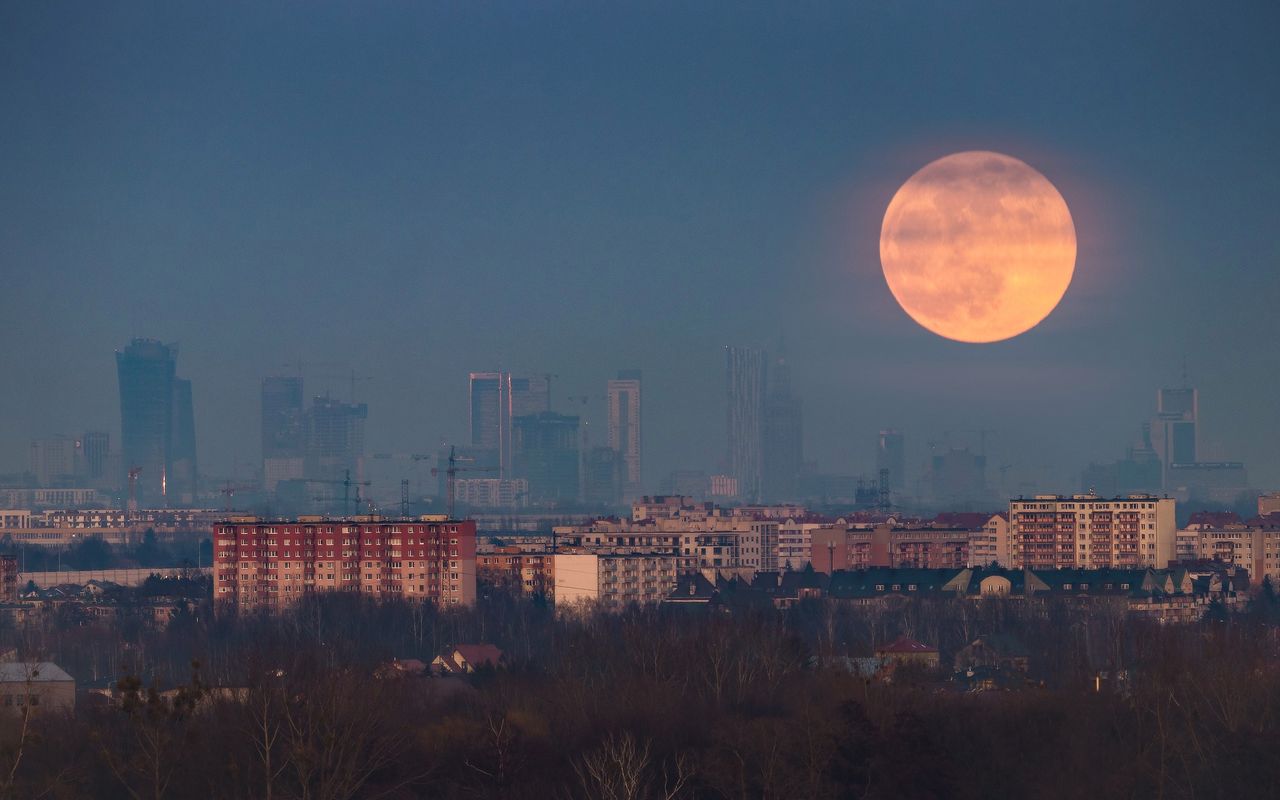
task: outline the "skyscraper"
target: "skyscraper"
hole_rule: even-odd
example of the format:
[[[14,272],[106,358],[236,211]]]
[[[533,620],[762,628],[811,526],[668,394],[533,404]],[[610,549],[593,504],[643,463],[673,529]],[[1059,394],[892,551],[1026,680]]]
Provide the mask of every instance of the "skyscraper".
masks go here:
[[[905,450],[903,434],[897,430],[887,429],[879,432],[876,460],[877,473],[888,470],[888,488],[892,491],[901,491],[905,485]]]
[[[562,415],[551,412],[516,417],[512,420],[513,442],[513,469],[515,477],[527,479],[531,503],[553,506],[577,503],[580,491],[579,417]]]
[[[279,481],[303,478],[306,452],[306,425],[304,405],[303,381],[302,377],[268,377],[263,380],[261,390],[261,431],[263,470],[263,489],[274,492]]]
[[[109,474],[110,444],[109,434],[101,431],[85,431],[76,442],[76,472],[85,481],[86,485],[96,488],[105,488],[114,485],[115,476]]]
[[[65,436],[57,436],[33,440],[30,446],[30,470],[34,477],[38,486],[47,488],[63,485],[73,480],[76,472],[76,442]]]
[[[1163,483],[1166,490],[1170,488],[1169,480],[1170,466],[1174,464],[1194,464],[1197,459],[1198,391],[1186,386],[1178,388],[1161,388],[1157,394],[1157,414],[1151,425],[1152,445],[1161,461]]]
[[[767,362],[764,352],[756,349],[726,346],[727,424],[727,465],[730,476],[736,479],[739,496],[753,502],[760,500],[762,491],[763,422],[766,393]]]
[[[306,442],[305,471],[307,477],[327,481],[345,480],[349,471],[352,479],[357,478],[364,451],[364,427],[367,416],[367,404],[347,404],[326,396],[314,398],[311,408],[306,416]]]
[[[509,372],[470,372],[470,422],[472,447],[496,451],[498,462],[504,474],[512,469],[512,418],[538,414],[550,410],[550,382],[548,376],[514,376]]]
[[[623,499],[628,502],[638,498],[642,493],[642,471],[641,374],[639,370],[624,370],[618,372],[617,378],[608,382],[607,396],[608,406],[608,446],[620,455],[622,463],[622,489]]]
[[[124,350],[116,352],[120,393],[121,423],[122,482],[127,481],[128,471],[139,469],[136,486],[136,498],[140,506],[175,505],[180,501],[194,500],[196,481],[196,458],[194,432],[194,416],[190,382],[175,378],[177,347],[149,339],[134,339]],[[171,493],[170,480],[175,482]]]
[[[166,493],[172,504],[191,505],[195,503],[197,495],[197,469],[194,412],[191,381],[175,377],[173,382],[172,421],[170,444],[170,464],[167,475]]]
[[[778,356],[768,370],[768,386],[763,427],[763,499],[769,502],[789,502],[799,499],[801,474],[803,466],[803,425],[801,400],[792,394],[790,383],[790,369],[783,356]]]

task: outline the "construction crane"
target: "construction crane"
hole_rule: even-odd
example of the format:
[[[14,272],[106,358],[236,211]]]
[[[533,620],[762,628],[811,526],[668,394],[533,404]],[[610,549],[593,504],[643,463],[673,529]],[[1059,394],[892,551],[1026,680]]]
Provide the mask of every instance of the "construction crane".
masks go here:
[[[344,487],[343,500],[343,510],[344,516],[350,516],[350,493],[351,487],[355,486],[355,501],[357,509],[361,505],[360,486],[368,487],[372,485],[370,481],[352,481],[349,469],[344,471],[344,480],[304,479],[308,483],[316,484],[339,485]]]
[[[455,481],[457,472],[488,472],[497,471],[497,467],[458,467],[457,463],[473,462],[474,458],[466,456],[456,456],[455,446],[451,446],[447,461],[448,467],[443,470],[446,477],[447,514],[450,519],[454,518],[455,498]],[[431,472],[433,476],[437,476],[443,471],[437,468],[433,468]]]
[[[232,510],[232,498],[238,492],[243,492],[256,491],[258,487],[250,485],[233,485],[229,480],[224,487],[218,491],[224,496],[224,511],[228,512]]]

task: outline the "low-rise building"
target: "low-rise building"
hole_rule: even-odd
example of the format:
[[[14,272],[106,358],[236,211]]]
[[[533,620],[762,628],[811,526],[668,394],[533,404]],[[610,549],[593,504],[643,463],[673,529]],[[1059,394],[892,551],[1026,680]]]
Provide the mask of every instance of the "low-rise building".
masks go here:
[[[75,701],[75,679],[52,662],[0,662],[0,713],[20,714],[28,710],[41,713],[74,711]]]
[[[1180,563],[1207,561],[1236,566],[1248,571],[1258,585],[1267,577],[1275,584],[1280,585],[1280,513],[1245,521],[1231,513],[1201,513],[1193,514],[1187,526],[1177,532],[1177,558]]]

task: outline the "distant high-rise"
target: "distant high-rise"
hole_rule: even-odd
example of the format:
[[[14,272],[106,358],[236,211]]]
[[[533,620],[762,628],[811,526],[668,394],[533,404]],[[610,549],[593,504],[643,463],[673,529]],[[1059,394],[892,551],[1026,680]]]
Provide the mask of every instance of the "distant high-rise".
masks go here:
[[[65,436],[56,436],[32,441],[30,447],[30,470],[34,477],[38,486],[45,488],[64,486],[74,481],[76,470],[76,442]]]
[[[275,491],[280,481],[304,478],[307,434],[303,379],[299,377],[268,377],[263,380],[261,390],[261,441],[263,465],[262,471],[263,487],[268,492]]]
[[[600,446],[591,448],[583,457],[583,501],[588,505],[596,507],[612,507],[620,504],[621,498],[623,463],[621,454],[611,447]]]
[[[92,488],[105,488],[110,485],[114,485],[115,476],[109,474],[110,452],[110,440],[108,432],[96,431],[85,431],[76,442],[76,473]]]
[[[618,372],[617,378],[608,382],[607,394],[608,406],[608,446],[618,453],[622,462],[622,496],[628,503],[642,495],[642,453],[641,374],[639,370],[623,370]]]
[[[901,491],[905,485],[905,451],[903,434],[897,430],[887,429],[879,432],[876,462],[877,472],[888,470],[888,486],[891,491]]]
[[[762,491],[764,410],[765,406],[767,366],[765,353],[760,350],[743,347],[726,347],[727,421],[727,465],[730,476],[736,480],[738,496],[747,501],[756,502],[761,499]]]
[[[122,483],[127,482],[127,473],[137,468],[136,498],[140,506],[174,505],[194,500],[196,481],[196,462],[193,407],[190,382],[175,378],[177,347],[148,339],[134,339],[124,350],[116,352],[120,393],[121,427]]]
[[[768,388],[763,425],[762,488],[763,499],[769,502],[790,502],[799,499],[801,474],[803,470],[803,429],[801,400],[792,394],[790,383],[790,367],[782,356],[775,359],[768,372]]]
[[[329,481],[345,480],[349,471],[352,480],[358,476],[364,449],[364,428],[367,417],[367,404],[347,404],[326,396],[314,398],[311,409],[306,413],[306,434],[305,471],[308,478]]]
[[[1157,412],[1151,426],[1152,445],[1162,464],[1162,475],[1166,490],[1170,488],[1169,481],[1170,466],[1174,464],[1194,464],[1197,459],[1198,391],[1186,386],[1177,388],[1161,388],[1157,394]]]
[[[471,444],[472,448],[491,449],[497,453],[497,460],[504,473],[512,468],[512,418],[538,414],[550,410],[550,382],[548,376],[515,376],[507,372],[472,372],[470,376],[470,414]]]
[[[173,411],[170,446],[170,464],[167,476],[166,494],[173,504],[190,505],[195,503],[197,496],[197,466],[194,413],[191,381],[175,377],[173,384]]]
[[[556,506],[576,503],[580,495],[579,440],[579,417],[562,415],[551,412],[516,417],[512,421],[513,461],[514,477],[528,480],[530,500],[533,504]]]

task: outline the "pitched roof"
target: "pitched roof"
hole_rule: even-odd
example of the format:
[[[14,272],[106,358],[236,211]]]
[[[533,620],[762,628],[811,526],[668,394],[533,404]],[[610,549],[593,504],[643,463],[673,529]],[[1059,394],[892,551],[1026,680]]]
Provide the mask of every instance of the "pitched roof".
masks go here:
[[[0,664],[0,682],[7,683],[44,682],[75,681],[71,676],[55,664],[51,662],[9,662]]]
[[[460,644],[453,647],[452,651],[458,654],[469,664],[473,667],[479,667],[487,663],[497,666],[503,655],[502,650],[491,644]]]
[[[902,636],[891,644],[884,645],[876,649],[877,654],[883,653],[890,654],[917,654],[938,653],[937,649],[906,636]]]

